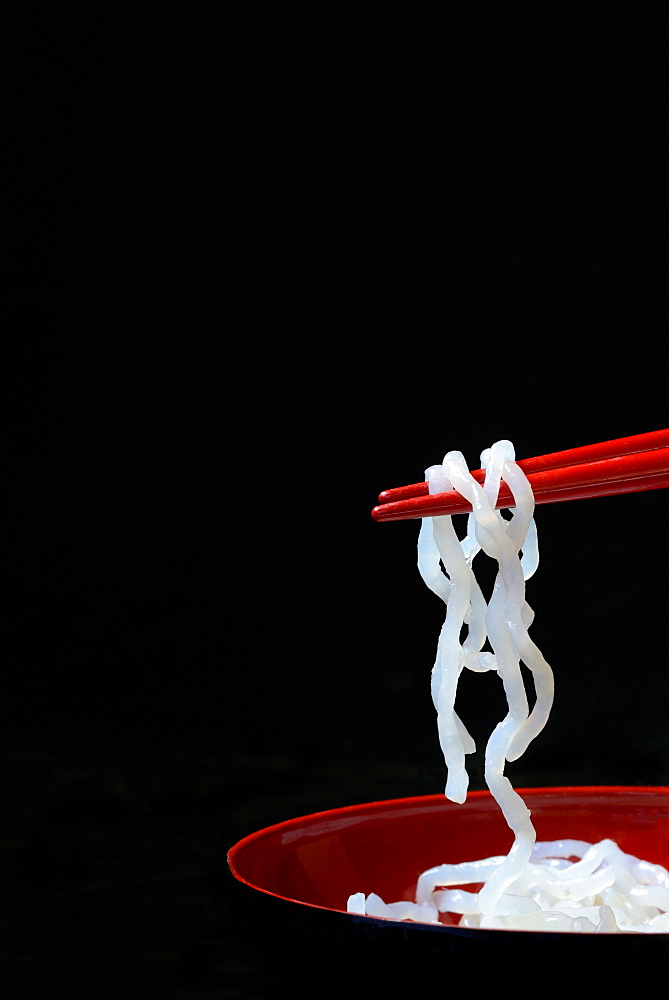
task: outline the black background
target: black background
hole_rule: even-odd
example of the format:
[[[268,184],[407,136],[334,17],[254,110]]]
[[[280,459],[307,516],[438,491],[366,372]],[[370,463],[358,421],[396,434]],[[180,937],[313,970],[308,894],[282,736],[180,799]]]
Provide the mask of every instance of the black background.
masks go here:
[[[415,481],[454,447],[476,468],[482,448],[509,437],[521,458],[666,426],[666,27],[658,5],[639,4],[614,17],[550,2],[532,10],[483,7],[434,19],[401,4],[178,12],[160,17],[93,4],[76,12],[26,5],[15,35],[16,70],[11,87],[9,277],[18,305],[11,321],[22,349],[11,416],[12,473],[9,647],[3,688],[5,964],[16,997],[95,995],[262,997],[254,943],[239,931],[225,852],[241,835],[294,815],[379,798],[439,792],[445,780],[428,683],[442,611],[415,571],[416,522],[376,525],[368,515],[380,489]],[[664,491],[539,508],[540,568],[527,590],[537,617],[531,633],[555,670],[556,704],[549,726],[509,774],[514,784],[663,784],[668,780]],[[459,704],[481,747],[505,708],[493,677],[464,677]],[[471,788],[483,787],[481,752],[471,760]]]

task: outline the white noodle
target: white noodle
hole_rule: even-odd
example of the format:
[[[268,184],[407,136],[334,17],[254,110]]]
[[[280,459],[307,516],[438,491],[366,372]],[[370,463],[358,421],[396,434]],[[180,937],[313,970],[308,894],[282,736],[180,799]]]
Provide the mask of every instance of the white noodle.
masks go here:
[[[394,919],[439,922],[439,913],[461,914],[460,926],[587,933],[667,933],[669,929],[669,872],[664,868],[625,854],[611,839],[593,845],[574,840],[537,843],[529,811],[504,774],[505,761],[517,760],[546,725],[553,701],[553,672],[527,632],[535,616],[525,599],[525,583],[538,567],[537,531],[533,517],[534,499],[527,478],[515,462],[512,443],[501,440],[480,455],[486,478],[482,487],[472,477],[460,452],[448,452],[442,464],[425,470],[430,494],[456,489],[472,504],[465,537],[459,542],[450,515],[422,519],[418,543],[418,567],[425,584],[447,604],[430,685],[436,710],[439,740],[447,767],[446,797],[460,804],[466,800],[468,781],[464,757],[476,747],[454,707],[458,681],[463,669],[498,672],[508,703],[508,713],[491,734],[485,753],[485,779],[515,838],[508,855],[455,864],[442,864],[423,873],[417,881],[415,900],[387,904],[376,894],[353,893],[348,899],[348,912]],[[471,567],[480,550],[498,563],[498,573],[487,604]],[[508,520],[495,508],[502,478],[512,492],[516,504]],[[536,696],[531,713],[520,667],[521,660],[531,672]],[[481,884],[478,893],[453,887]],[[487,640],[493,652],[482,650]]]

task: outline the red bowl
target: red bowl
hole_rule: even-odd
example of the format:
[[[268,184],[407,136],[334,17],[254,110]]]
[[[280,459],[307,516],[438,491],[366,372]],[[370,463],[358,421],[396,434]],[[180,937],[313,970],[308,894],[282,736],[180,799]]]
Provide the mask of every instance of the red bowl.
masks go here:
[[[601,973],[607,952],[617,961],[654,961],[668,953],[669,934],[638,934],[592,935],[470,929],[453,926],[403,922],[346,914],[347,897],[353,892],[376,892],[387,902],[413,898],[418,874],[434,865],[482,858],[507,852],[513,839],[496,802],[488,791],[470,792],[464,804],[454,804],[438,795],[354,805],[292,819],[245,836],[228,852],[229,867],[235,879],[255,892],[250,921],[251,932],[268,917],[290,934],[306,935],[311,951],[318,952],[320,962],[328,962],[332,974],[346,968],[345,978],[354,973],[347,967],[354,951],[358,962],[375,969],[374,981],[382,974],[395,986],[402,975],[411,983],[420,968],[423,984],[431,976],[441,982],[444,958],[449,957],[450,974],[457,970],[460,957],[469,967],[472,960],[486,960],[477,973],[484,978],[498,954],[500,960],[536,958],[596,959]],[[669,787],[561,787],[518,790],[532,813],[538,840],[579,839],[594,842],[609,837],[626,852],[669,868]]]

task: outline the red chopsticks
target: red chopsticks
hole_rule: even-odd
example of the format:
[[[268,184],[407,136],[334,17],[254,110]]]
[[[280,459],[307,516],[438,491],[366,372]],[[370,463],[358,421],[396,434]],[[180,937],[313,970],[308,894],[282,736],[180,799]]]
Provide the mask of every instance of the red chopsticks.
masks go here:
[[[518,461],[518,465],[526,474],[532,487],[536,504],[657,489],[669,486],[669,428]],[[427,482],[385,490],[379,496],[380,505],[371,510],[373,519],[377,522],[470,512],[472,506],[456,491],[429,495]],[[496,507],[514,507],[513,497],[506,484],[502,481]],[[471,473],[480,484],[484,482],[485,470],[477,470]]]

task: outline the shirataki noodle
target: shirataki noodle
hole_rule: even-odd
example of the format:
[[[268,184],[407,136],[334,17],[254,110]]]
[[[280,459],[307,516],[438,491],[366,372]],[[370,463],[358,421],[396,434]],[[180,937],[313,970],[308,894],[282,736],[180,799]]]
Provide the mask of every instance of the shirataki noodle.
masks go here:
[[[353,893],[348,900],[348,912],[402,920],[440,922],[440,913],[460,914],[459,925],[468,927],[597,933],[669,933],[669,871],[624,853],[612,839],[593,844],[572,840],[538,843],[530,813],[504,773],[505,762],[517,760],[546,725],[553,701],[553,673],[528,632],[535,615],[525,599],[525,582],[538,567],[538,553],[533,494],[527,478],[516,464],[511,442],[499,441],[480,456],[486,479],[482,487],[471,476],[461,452],[448,452],[442,464],[425,471],[431,494],[455,489],[473,504],[464,539],[459,540],[450,516],[423,517],[418,542],[418,568],[425,583],[447,605],[430,685],[437,716],[438,736],[447,767],[446,797],[461,804],[466,798],[468,783],[465,758],[476,746],[454,707],[459,677],[464,669],[498,672],[509,709],[490,737],[485,752],[485,780],[515,838],[508,855],[455,864],[442,864],[423,873],[418,880],[415,900],[386,903],[376,894]],[[473,572],[473,560],[480,551],[497,563],[497,575],[488,602]],[[515,505],[508,519],[494,508],[502,478],[514,495]],[[531,672],[536,698],[530,711],[520,662]],[[480,885],[478,893],[457,887]]]

